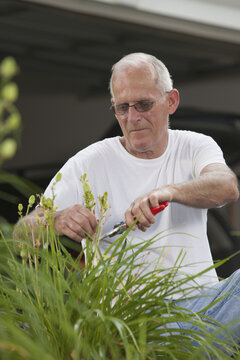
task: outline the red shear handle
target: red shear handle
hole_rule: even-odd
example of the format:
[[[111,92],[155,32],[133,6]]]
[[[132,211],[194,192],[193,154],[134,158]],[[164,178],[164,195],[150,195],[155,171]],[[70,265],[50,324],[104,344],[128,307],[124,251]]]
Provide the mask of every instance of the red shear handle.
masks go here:
[[[158,206],[154,208],[150,208],[151,211],[153,215],[154,215],[165,209],[168,205],[168,201],[167,201],[160,203],[159,206]]]
[[[153,215],[155,215],[165,209],[168,205],[168,201],[167,201],[160,203],[157,207],[153,208],[150,208],[151,211]],[[134,220],[136,219],[135,215],[134,218],[133,216]],[[127,226],[126,226],[127,228],[129,227]]]

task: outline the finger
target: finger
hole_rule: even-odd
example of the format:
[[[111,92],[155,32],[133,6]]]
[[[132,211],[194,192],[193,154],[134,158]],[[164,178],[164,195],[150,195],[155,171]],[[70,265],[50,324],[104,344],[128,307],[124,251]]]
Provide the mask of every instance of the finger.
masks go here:
[[[129,208],[125,213],[125,220],[127,227],[130,227],[133,223],[135,220],[136,219],[132,213],[131,208]],[[132,230],[136,230],[136,224],[135,224],[132,229]]]
[[[83,207],[82,211],[83,215],[87,218],[90,226],[93,232],[95,233],[96,230],[98,225],[98,222],[94,214],[90,211],[84,207]]]
[[[88,232],[86,224],[85,226],[80,223],[75,221],[74,218],[70,218],[68,221],[67,226],[70,230],[74,232],[83,237],[86,237],[86,235]],[[82,219],[81,220],[82,222]]]
[[[139,207],[142,214],[141,218],[140,218],[139,222],[145,226],[148,227],[155,223],[156,219],[154,215],[152,213],[150,209],[150,205],[148,199],[146,202],[146,200],[142,202],[141,202]]]
[[[80,224],[82,223],[81,219],[83,215],[86,219],[87,219],[92,230],[91,232],[95,232],[97,227],[98,223],[93,213],[83,206],[79,204],[77,204],[73,206],[71,213],[74,220]],[[85,220],[83,220],[84,222],[85,224]]]
[[[98,224],[98,223],[94,215],[89,210],[84,207],[80,205],[76,205],[78,206],[74,206],[71,212],[71,214],[70,219],[74,221],[76,226],[75,225],[74,229],[76,232],[81,231],[79,232],[84,231],[86,237],[86,235],[87,235],[91,237],[95,234]]]
[[[150,193],[148,199],[150,207],[154,208],[158,206],[159,204],[158,193],[155,191],[154,191]]]
[[[54,222],[55,231],[60,235],[66,235],[72,237],[78,241],[86,237],[86,233],[91,237],[94,235],[95,231],[90,224],[88,217],[82,214],[82,205],[75,205],[72,207],[55,213]]]
[[[150,207],[147,196],[145,197],[140,200],[134,203],[132,207],[132,213],[134,217],[138,219],[138,223],[143,225],[145,227],[149,227],[155,222],[155,218],[150,209]]]
[[[147,227],[147,228],[151,226],[152,224],[152,223],[148,221],[148,220],[142,212],[141,215],[140,214],[137,218],[138,220],[137,225],[139,228],[142,227]]]
[[[95,233],[95,230],[92,228],[88,218],[84,215],[81,215],[81,216],[80,220],[79,217],[73,217],[71,222],[69,222],[68,226],[69,226],[71,230],[75,232],[84,238],[87,237],[93,237]]]
[[[78,242],[80,242],[85,236],[85,232],[80,228],[78,224],[76,226],[76,223],[63,215],[62,215],[55,220],[55,228],[56,232],[60,235],[65,235]]]
[[[142,231],[145,232],[147,230],[146,227],[141,224],[138,224],[138,228]]]
[[[83,241],[84,236],[82,236],[73,231],[69,228],[62,234],[64,235],[75,241],[79,243],[81,243],[82,239]]]
[[[70,220],[68,220],[67,225],[64,227],[62,227],[62,233],[65,235],[78,242],[82,241],[82,239],[87,238],[91,239],[92,240],[94,236],[94,232],[93,231],[90,235],[91,229],[91,227],[90,227],[88,222],[86,218],[86,223],[83,222],[82,225],[78,223],[77,223],[72,219]]]

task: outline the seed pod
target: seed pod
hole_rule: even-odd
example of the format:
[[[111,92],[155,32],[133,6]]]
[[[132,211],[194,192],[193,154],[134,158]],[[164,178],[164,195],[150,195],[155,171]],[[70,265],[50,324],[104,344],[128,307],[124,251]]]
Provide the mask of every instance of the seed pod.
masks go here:
[[[10,138],[6,139],[5,139],[0,146],[0,158],[4,159],[8,159],[14,156],[16,152],[17,148],[17,145],[15,140]]]
[[[7,57],[1,62],[0,67],[0,72],[2,77],[6,78],[10,78],[17,74],[19,70],[19,69],[15,60],[13,57]]]
[[[18,129],[20,125],[21,119],[20,115],[18,113],[14,113],[12,114],[7,118],[6,123],[6,124],[9,129],[14,130]]]
[[[15,102],[17,100],[18,96],[18,88],[16,84],[12,82],[7,84],[2,88],[1,95],[4,101],[5,100],[11,102]]]
[[[28,202],[31,207],[35,202],[35,197],[36,196],[32,195],[29,197],[29,201]]]
[[[62,174],[60,173],[59,172],[56,176],[56,182],[59,182],[61,179],[62,178]]]
[[[18,211],[21,212],[23,211],[23,206],[20,202],[18,205]]]

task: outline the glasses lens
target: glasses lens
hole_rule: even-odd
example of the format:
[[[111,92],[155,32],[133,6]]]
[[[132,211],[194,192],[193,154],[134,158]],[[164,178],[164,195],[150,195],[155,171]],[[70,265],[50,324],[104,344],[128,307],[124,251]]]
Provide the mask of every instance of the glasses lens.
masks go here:
[[[150,110],[155,102],[156,101],[145,100],[141,100],[134,103],[136,104],[130,105],[127,103],[118,104],[112,107],[116,115],[125,115],[128,111],[130,109],[128,108],[133,106],[138,112],[146,112]]]
[[[141,100],[141,101],[136,102],[135,106],[134,106],[137,111],[140,112],[144,112],[149,111],[152,107],[154,103],[154,101],[145,100]]]
[[[119,115],[123,115],[126,114],[129,108],[129,104],[125,103],[121,104],[115,105],[114,109],[115,113]]]

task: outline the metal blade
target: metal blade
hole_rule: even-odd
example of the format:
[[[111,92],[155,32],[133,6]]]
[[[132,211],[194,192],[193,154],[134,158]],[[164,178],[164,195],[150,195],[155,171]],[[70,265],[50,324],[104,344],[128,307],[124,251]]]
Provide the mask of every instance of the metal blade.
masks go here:
[[[121,222],[121,223],[115,225],[113,229],[110,232],[106,233],[100,237],[100,241],[108,237],[112,237],[116,235],[121,234],[126,230],[126,224],[125,222]]]

